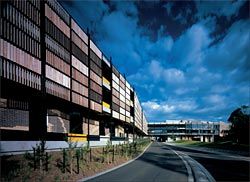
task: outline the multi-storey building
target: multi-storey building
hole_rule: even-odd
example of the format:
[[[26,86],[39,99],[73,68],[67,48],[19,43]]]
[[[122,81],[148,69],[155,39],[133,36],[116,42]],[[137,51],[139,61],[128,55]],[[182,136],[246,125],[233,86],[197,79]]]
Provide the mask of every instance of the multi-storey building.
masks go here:
[[[149,136],[152,136],[157,137],[162,140],[169,140],[167,141],[176,140],[198,140],[208,142],[213,142],[215,138],[221,137],[225,135],[229,129],[230,125],[229,123],[221,122],[198,121],[180,120],[167,120],[164,122],[153,122],[148,124],[148,132]]]
[[[0,23],[0,76],[1,80],[0,107],[0,119],[1,141],[18,140],[38,140],[42,139],[56,141],[64,140],[66,136],[76,136],[70,134],[83,134],[82,136],[89,139],[98,140],[101,135],[124,138],[135,136],[147,135],[146,123],[147,121],[141,107],[137,96],[134,90],[125,78],[114,66],[111,62],[97,46],[91,38],[77,23],[57,1],[53,0],[25,0],[21,1],[13,0],[8,1],[0,1],[1,12]]]

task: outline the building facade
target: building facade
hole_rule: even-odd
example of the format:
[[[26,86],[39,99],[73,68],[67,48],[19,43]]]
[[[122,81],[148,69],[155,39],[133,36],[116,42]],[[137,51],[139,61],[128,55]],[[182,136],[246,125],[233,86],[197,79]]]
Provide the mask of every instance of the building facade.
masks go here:
[[[149,136],[153,136],[158,138],[161,140],[165,141],[165,140],[169,141],[178,140],[199,140],[203,142],[213,142],[216,138],[225,136],[230,127],[230,123],[220,122],[199,121],[179,120],[167,120],[164,122],[159,122],[149,123],[148,126],[148,132]]]
[[[89,140],[99,140],[101,136],[108,136],[111,138],[129,139],[128,138],[147,135],[147,121],[142,109],[136,93],[133,88],[123,75],[115,68],[111,61],[97,46],[91,38],[89,34],[85,32],[62,6],[55,0],[25,0],[21,1],[12,0],[8,1],[0,1],[1,8],[0,27],[0,85],[1,89],[0,96],[0,119],[1,141],[28,141],[33,140],[62,141],[68,136],[76,136],[74,134],[83,134],[77,135]]]

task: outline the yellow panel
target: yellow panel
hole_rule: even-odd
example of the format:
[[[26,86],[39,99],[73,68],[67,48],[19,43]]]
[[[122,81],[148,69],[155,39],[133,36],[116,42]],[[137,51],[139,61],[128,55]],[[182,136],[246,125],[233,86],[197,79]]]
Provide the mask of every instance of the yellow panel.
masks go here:
[[[103,101],[102,104],[103,106],[109,109],[110,109],[110,104],[107,103]]]
[[[79,137],[70,137],[69,136],[68,141],[75,142],[82,142],[87,141],[87,138]]]
[[[77,136],[80,137],[87,137],[87,134],[80,134],[68,133],[69,138],[70,136],[77,137]]]
[[[75,142],[80,142],[87,141],[87,135],[85,134],[78,134],[68,133],[68,141]]]
[[[104,77],[102,77],[104,83],[108,84],[109,86],[110,84],[110,82]]]

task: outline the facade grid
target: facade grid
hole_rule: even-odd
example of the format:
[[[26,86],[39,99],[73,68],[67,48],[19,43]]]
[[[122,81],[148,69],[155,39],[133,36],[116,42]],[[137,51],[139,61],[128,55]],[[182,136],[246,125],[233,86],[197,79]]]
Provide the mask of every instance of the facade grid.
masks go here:
[[[140,104],[138,97],[131,85],[126,79],[115,67],[112,63],[103,53],[93,41],[88,33],[87,34],[56,0],[49,0],[43,1],[35,0],[29,1],[25,0],[21,1],[12,0],[8,1],[1,1],[0,34],[0,50],[1,106],[0,104],[1,113],[6,113],[4,117],[1,116],[1,123],[0,128],[4,135],[4,139],[8,139],[10,135],[16,136],[20,133],[27,140],[32,140],[31,133],[37,133],[37,138],[44,136],[48,139],[56,139],[48,135],[48,133],[62,134],[73,133],[95,135],[110,135],[110,137],[119,137],[130,136],[135,131],[133,127],[136,128],[136,136],[147,135],[146,123],[147,121]],[[9,104],[3,104],[6,103],[25,103],[26,107],[14,108]]]

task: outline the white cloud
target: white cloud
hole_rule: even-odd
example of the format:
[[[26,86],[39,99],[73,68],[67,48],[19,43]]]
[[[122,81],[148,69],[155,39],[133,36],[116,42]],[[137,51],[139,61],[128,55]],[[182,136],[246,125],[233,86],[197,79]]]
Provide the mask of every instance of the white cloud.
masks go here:
[[[149,65],[149,70],[151,74],[154,78],[159,79],[162,75],[164,69],[161,65],[160,62],[156,61],[157,60],[152,60]]]
[[[199,65],[202,61],[204,57],[203,50],[210,44],[212,40],[209,36],[210,30],[205,27],[204,22],[200,22],[200,23],[195,24],[183,34],[174,42],[172,50],[172,53],[174,61],[180,66],[184,66],[190,64],[195,65]]]
[[[171,69],[165,69],[163,72],[163,77],[167,83],[173,83],[171,84],[181,83],[185,81],[185,77],[183,71],[173,68],[169,68]]]
[[[175,99],[169,99],[171,100],[164,101],[152,100],[141,103],[149,119],[154,119],[155,115],[162,115],[171,114],[172,117],[174,114],[177,118],[177,116],[181,118],[182,117],[184,117],[185,113],[183,116],[180,116],[179,112],[187,113],[192,112],[198,107],[196,102],[194,100],[190,99],[177,100]]]
[[[220,104],[225,103],[225,96],[224,96],[217,94],[213,94],[211,95],[206,96],[202,99],[206,100],[204,101],[211,104]]]

